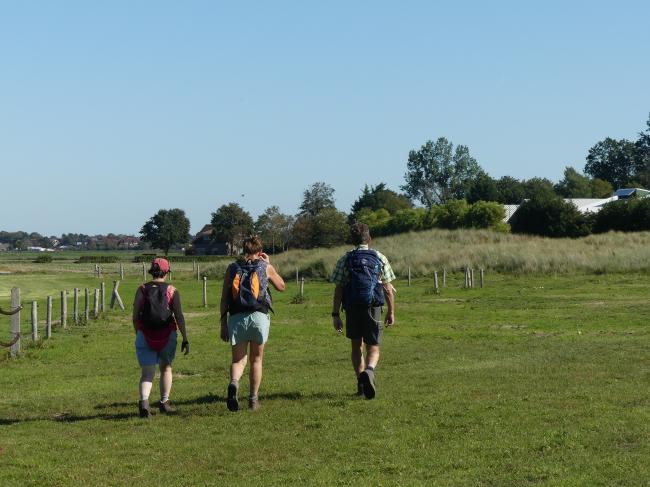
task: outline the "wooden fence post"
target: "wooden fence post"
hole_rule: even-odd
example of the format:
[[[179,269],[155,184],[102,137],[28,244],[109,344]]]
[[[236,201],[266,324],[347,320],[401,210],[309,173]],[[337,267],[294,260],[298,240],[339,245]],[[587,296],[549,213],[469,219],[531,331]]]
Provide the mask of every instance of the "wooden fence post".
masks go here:
[[[482,267],[480,270],[480,288],[483,288],[484,286],[484,270]]]
[[[205,275],[203,278],[203,306],[206,307],[208,306],[207,301],[207,278]]]
[[[120,264],[120,276],[121,280],[124,280],[124,268],[123,264]]]
[[[113,292],[112,291],[111,304],[111,309],[113,309],[116,301],[122,311],[126,310],[125,309],[124,305],[118,291],[120,281],[114,281]]]
[[[447,278],[446,268],[443,268],[442,286],[445,287],[446,287],[446,276]]]
[[[103,280],[100,285],[100,312],[103,313],[105,312],[105,283]]]
[[[61,297],[61,325],[64,329],[67,328],[67,291],[63,290],[60,295]]]
[[[304,298],[304,290],[305,278],[303,277],[301,278],[300,279],[300,297],[303,298]]]
[[[46,338],[51,338],[52,332],[52,298],[51,296],[47,296],[47,305],[46,328]]]
[[[200,265],[201,264],[197,263],[196,270],[196,275],[197,281],[200,281]]]
[[[38,340],[38,313],[37,309],[38,305],[37,301],[32,301],[31,317],[32,323],[32,341],[34,342]]]
[[[99,315],[99,289],[95,287],[94,294],[94,298],[93,315],[94,319],[97,319]]]
[[[409,265],[408,270],[408,285],[410,288],[411,284],[411,269]]]
[[[439,287],[438,272],[436,271],[434,271],[434,288],[436,293],[439,293]]]
[[[296,279],[296,283],[298,286],[300,282],[299,277],[299,270],[300,269],[296,268],[296,273],[295,271]]]
[[[474,288],[474,270],[472,267],[470,270],[470,287]]]
[[[89,320],[90,314],[89,292],[89,289],[85,287],[84,300],[84,314],[86,324]]]
[[[464,283],[464,287],[467,288],[469,287],[469,268],[467,267],[465,267],[464,272],[465,273],[464,278],[465,279]]]
[[[79,289],[75,287],[73,290],[73,321],[76,325],[77,324],[79,320],[79,314],[78,303],[79,305],[78,299]]]
[[[11,346],[10,353],[11,357],[17,356],[20,351],[20,349],[21,317],[20,319],[21,311],[11,316],[11,325],[12,341],[17,338],[16,342]],[[16,287],[11,289],[11,308],[14,309],[21,306],[21,302],[20,293],[20,289]]]

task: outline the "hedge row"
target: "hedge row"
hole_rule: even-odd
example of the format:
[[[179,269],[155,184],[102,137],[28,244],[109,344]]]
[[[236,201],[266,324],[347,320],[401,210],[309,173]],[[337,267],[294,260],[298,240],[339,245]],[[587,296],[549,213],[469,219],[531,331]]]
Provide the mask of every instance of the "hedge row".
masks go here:
[[[232,256],[210,255],[174,255],[166,257],[169,262],[184,263],[196,261],[199,262],[217,262],[224,259],[232,259]],[[157,256],[153,254],[134,255],[133,262],[138,263],[144,262],[147,263]]]

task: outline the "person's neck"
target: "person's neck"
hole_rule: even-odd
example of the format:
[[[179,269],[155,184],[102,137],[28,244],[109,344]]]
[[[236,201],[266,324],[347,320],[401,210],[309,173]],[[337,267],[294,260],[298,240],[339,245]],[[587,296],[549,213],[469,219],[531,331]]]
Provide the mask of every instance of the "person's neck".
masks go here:
[[[160,283],[165,281],[165,278],[156,278],[152,279],[152,282]]]

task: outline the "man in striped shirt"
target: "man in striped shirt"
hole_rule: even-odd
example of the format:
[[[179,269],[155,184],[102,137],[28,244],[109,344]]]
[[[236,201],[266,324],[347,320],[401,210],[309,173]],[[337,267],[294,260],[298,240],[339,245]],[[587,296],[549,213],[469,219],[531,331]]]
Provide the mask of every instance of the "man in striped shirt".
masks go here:
[[[368,226],[362,223],[355,223],[350,227],[350,240],[356,247],[338,260],[330,280],[336,285],[333,300],[332,318],[334,327],[339,334],[343,328],[340,312],[342,304],[346,314],[346,337],[351,340],[351,355],[352,363],[357,379],[357,395],[364,395],[368,399],[374,398],[376,393],[374,374],[379,358],[383,327],[381,319],[382,305],[386,304],[387,312],[383,323],[388,327],[395,323],[393,286],[389,283],[396,278],[387,258],[380,253],[369,248],[371,239]],[[376,289],[369,290],[375,293],[369,304],[354,303],[356,289],[360,286],[351,284],[358,281],[363,288],[364,279],[368,279]],[[360,278],[352,273],[363,273]],[[365,344],[365,359],[363,349]]]

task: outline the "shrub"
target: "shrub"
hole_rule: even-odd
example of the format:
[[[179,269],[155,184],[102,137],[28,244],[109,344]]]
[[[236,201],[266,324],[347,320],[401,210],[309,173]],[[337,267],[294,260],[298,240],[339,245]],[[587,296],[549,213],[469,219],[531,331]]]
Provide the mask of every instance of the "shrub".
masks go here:
[[[438,210],[437,222],[440,228],[453,229],[462,228],[465,224],[466,220],[466,216],[469,210],[469,205],[466,200],[453,200],[440,206]]]
[[[36,263],[51,263],[53,259],[51,254],[39,254],[34,261]]]
[[[465,217],[465,227],[474,228],[480,228],[484,229],[497,227],[501,222],[502,224],[505,217],[505,208],[499,203],[483,201],[478,201],[470,206]]]
[[[114,263],[118,262],[118,257],[114,255],[83,255],[76,261],[79,263]]]
[[[566,202],[558,196],[545,196],[535,197],[523,203],[517,210],[511,219],[512,232],[551,237],[568,237],[575,238],[588,235],[591,231],[592,219],[580,213],[578,209],[571,203]]]

